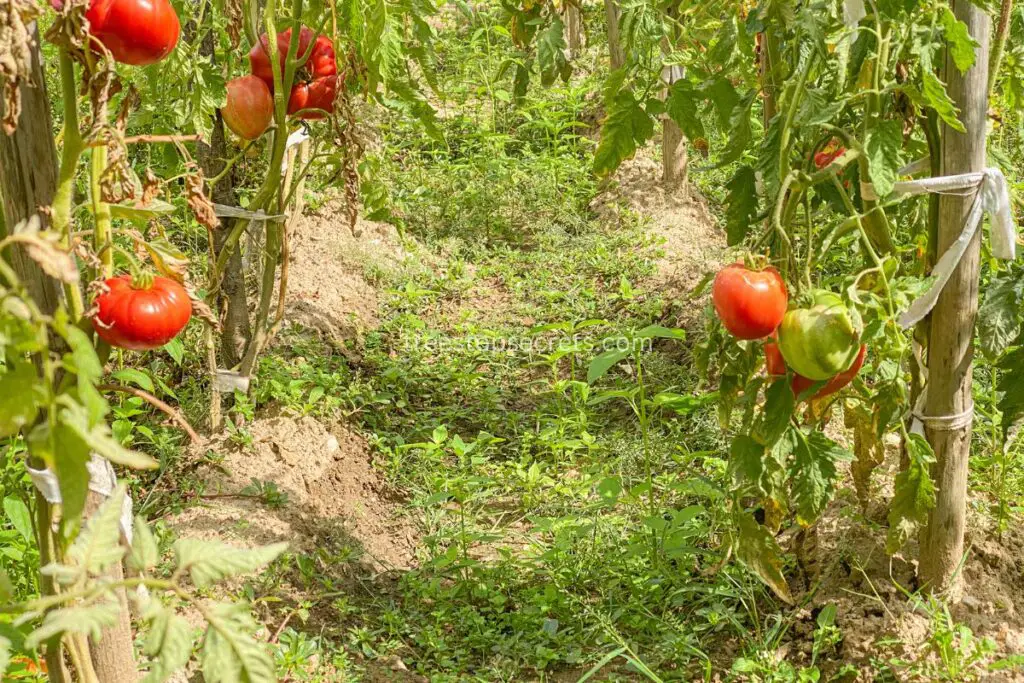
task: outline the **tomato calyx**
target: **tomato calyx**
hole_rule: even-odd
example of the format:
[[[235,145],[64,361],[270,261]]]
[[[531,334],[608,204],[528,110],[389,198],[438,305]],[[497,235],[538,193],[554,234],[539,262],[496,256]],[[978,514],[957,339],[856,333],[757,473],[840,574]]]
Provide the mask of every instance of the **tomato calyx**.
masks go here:
[[[154,282],[154,274],[147,271],[138,271],[134,270],[131,274],[130,286],[133,290],[140,291],[144,291],[152,289]]]

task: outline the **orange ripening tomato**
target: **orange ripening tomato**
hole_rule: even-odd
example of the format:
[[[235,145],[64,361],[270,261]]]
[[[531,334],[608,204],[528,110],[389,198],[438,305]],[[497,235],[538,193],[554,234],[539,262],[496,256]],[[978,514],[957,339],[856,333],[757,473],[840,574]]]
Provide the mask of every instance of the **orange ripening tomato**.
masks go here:
[[[153,277],[151,284],[136,285],[129,274],[105,280],[108,291],[97,297],[96,302],[98,310],[93,319],[93,325],[99,337],[113,346],[134,350],[152,350],[164,345],[180,333],[190,320],[192,307],[190,298],[183,286],[171,279],[159,276]]]
[[[765,364],[766,372],[769,377],[781,377],[787,375],[787,368],[784,360],[776,342],[766,342],[764,346]]]
[[[788,302],[788,296],[785,284],[778,272],[773,268],[769,267],[759,271],[746,268],[743,264],[737,263],[725,267],[716,275],[712,289],[712,300],[717,314],[726,329],[737,338],[747,340],[759,339],[768,336],[776,329],[786,313]]]
[[[220,110],[225,123],[236,135],[246,140],[258,139],[267,129],[273,119],[274,111],[273,97],[265,82],[256,76],[248,75],[231,80],[227,84],[227,97],[225,106]]]

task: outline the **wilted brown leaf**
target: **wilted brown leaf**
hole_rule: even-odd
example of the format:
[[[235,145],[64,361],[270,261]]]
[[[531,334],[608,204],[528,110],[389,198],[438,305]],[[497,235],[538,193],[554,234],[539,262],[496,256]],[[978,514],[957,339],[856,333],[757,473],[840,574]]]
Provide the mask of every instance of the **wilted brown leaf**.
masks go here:
[[[221,324],[212,310],[194,291],[191,286],[186,285],[186,290],[189,295],[192,305],[192,311],[194,316],[199,318],[212,327],[218,334],[222,328]]]
[[[58,238],[51,235],[23,233],[16,236],[17,240],[25,246],[26,252],[43,270],[46,274],[67,284],[76,284],[79,280],[79,273],[74,257],[58,243]]]
[[[212,231],[220,227],[220,222],[210,201],[204,193],[204,178],[201,170],[197,170],[194,174],[185,176],[185,180],[188,203],[199,223]]]
[[[884,444],[877,434],[878,410],[869,411],[863,405],[848,403],[844,409],[844,424],[854,432],[854,447],[855,459],[851,466],[851,474],[853,478],[858,499],[862,509],[866,509],[870,501],[870,482],[873,471],[883,463],[885,454]]]
[[[0,83],[3,108],[3,118],[0,124],[7,135],[12,134],[16,129],[21,110],[20,88],[23,83],[32,84],[31,74],[33,41],[27,25],[39,15],[39,6],[31,0],[0,0]]]
[[[148,206],[159,194],[161,190],[161,180],[155,175],[151,169],[147,167],[142,181],[143,185],[142,197],[139,204],[143,207]]]

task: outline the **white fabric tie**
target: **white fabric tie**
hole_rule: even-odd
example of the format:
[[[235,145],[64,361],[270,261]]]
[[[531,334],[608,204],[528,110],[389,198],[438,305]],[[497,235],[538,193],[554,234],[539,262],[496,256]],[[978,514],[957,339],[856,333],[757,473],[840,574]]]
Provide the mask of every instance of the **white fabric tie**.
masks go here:
[[[106,498],[110,496],[116,486],[116,475],[111,464],[106,459],[94,454],[86,464],[90,476],[88,489]],[[57,476],[48,468],[40,470],[27,466],[27,470],[33,483],[47,501],[51,504],[63,504]],[[126,493],[123,500],[119,524],[122,533],[130,546],[133,539],[133,504],[130,496]]]

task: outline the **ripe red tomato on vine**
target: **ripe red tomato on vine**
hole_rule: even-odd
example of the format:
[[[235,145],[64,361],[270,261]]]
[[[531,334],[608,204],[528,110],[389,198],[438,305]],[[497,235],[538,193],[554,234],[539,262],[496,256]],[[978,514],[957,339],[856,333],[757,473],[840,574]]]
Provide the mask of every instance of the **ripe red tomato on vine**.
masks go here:
[[[787,310],[788,298],[786,286],[779,272],[771,267],[760,270],[750,270],[739,262],[725,267],[716,275],[712,289],[712,300],[718,316],[727,330],[738,339],[750,340],[764,338],[773,332],[781,322]]]
[[[97,297],[96,304],[98,311],[93,319],[93,325],[99,337],[113,346],[134,350],[151,350],[163,346],[182,331],[191,317],[192,305],[187,292],[181,284],[168,278],[156,276],[149,282],[144,278],[134,280],[131,275],[121,275],[104,281],[108,291]]]
[[[832,139],[819,151],[814,155],[813,159],[815,166],[818,170],[822,170],[831,164],[836,159],[846,152],[846,148],[839,144],[838,140]]]
[[[135,66],[143,66],[155,63],[169,55],[176,45],[180,34],[180,24],[178,16],[168,0],[92,0],[86,15],[89,25],[89,32],[108,50],[117,62]]]
[[[312,29],[304,26],[299,31],[297,58],[309,53],[309,58],[297,72],[289,95],[288,114],[299,114],[300,118],[310,120],[321,119],[334,110],[334,99],[337,87],[337,67],[333,43],[327,36],[317,36]],[[273,90],[273,70],[270,60],[268,34],[263,34],[257,44],[251,49],[249,56],[252,74],[260,78]],[[278,60],[283,73],[293,30],[289,28],[277,35]]]

